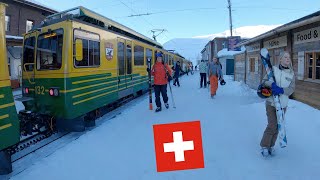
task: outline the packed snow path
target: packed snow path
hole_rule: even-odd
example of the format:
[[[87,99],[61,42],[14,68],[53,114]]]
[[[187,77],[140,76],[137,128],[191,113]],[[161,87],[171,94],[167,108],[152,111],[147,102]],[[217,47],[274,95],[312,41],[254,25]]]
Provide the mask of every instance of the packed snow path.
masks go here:
[[[84,134],[80,138],[61,148],[49,156],[40,160],[21,173],[11,178],[19,180],[52,179],[71,179],[84,180],[93,179],[132,180],[154,180],[158,179],[173,180],[181,179],[185,180],[194,179],[202,180],[211,179],[267,179],[318,179],[320,175],[320,139],[320,111],[297,101],[290,100],[287,115],[287,127],[288,147],[281,150],[277,144],[275,157],[265,159],[261,157],[259,143],[267,123],[264,102],[256,95],[255,91],[241,83],[232,81],[231,77],[226,77],[227,84],[219,87],[217,95],[214,99],[210,99],[208,89],[199,89],[199,74],[181,77],[181,87],[176,87],[171,84],[177,109],[173,109],[169,87],[168,92],[170,108],[157,113],[148,109],[148,96],[146,95],[144,100],[127,109],[115,118],[108,121],[95,129]],[[199,169],[157,173],[156,168],[153,134],[153,125],[158,124],[190,121],[201,120],[205,168]]]

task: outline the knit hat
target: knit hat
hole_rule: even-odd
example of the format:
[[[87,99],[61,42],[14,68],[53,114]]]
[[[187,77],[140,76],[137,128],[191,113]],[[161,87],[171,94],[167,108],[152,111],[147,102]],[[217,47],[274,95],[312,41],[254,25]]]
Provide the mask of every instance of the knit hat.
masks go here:
[[[156,54],[156,58],[159,57],[163,57],[162,53],[161,52],[157,52]]]

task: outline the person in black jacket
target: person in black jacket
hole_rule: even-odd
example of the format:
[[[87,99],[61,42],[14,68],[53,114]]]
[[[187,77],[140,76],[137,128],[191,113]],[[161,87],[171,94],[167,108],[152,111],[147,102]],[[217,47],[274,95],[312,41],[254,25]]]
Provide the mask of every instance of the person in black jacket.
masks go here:
[[[174,82],[173,84],[175,87],[177,82],[179,88],[180,86],[179,79],[181,68],[180,63],[178,60],[176,64],[174,68],[173,66],[174,74]]]

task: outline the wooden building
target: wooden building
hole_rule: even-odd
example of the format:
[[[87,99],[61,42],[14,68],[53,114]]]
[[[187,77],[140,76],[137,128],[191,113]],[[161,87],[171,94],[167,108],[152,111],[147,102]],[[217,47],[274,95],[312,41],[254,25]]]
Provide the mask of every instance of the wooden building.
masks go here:
[[[217,37],[207,43],[204,48],[201,52],[202,55],[202,59],[207,61],[213,59],[213,57],[217,57],[218,52],[223,49],[227,47],[228,45],[228,39],[224,37]]]
[[[12,87],[15,88],[19,87],[20,82],[19,81],[19,77],[21,74],[20,68],[21,62],[22,48],[23,38],[23,34],[29,31],[34,25],[39,24],[44,20],[46,16],[56,13],[57,11],[50,8],[34,0],[0,0],[0,1],[8,5],[6,9],[5,23],[6,39],[8,59],[9,73],[11,80]]]
[[[314,13],[286,24],[246,41],[238,44],[238,46],[245,46],[246,50],[244,54],[239,54],[235,56],[235,80],[246,82],[250,87],[256,89],[261,82],[265,74],[265,71],[261,63],[259,52],[261,48],[266,48],[269,50],[272,62],[276,66],[279,62],[279,56],[282,51],[288,51],[291,57],[296,78],[296,88],[292,98],[308,104],[319,109],[320,109],[320,39],[319,35],[320,31],[320,11]]]

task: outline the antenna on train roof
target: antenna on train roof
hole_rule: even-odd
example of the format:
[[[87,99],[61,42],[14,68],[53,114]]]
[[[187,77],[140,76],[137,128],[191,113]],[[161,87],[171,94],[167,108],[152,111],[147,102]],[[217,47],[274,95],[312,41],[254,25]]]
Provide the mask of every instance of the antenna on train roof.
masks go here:
[[[168,31],[165,29],[152,29],[151,31],[153,34],[153,36],[152,36],[155,41],[156,41],[156,37],[158,36],[165,31]],[[156,35],[155,36],[155,32],[158,32],[159,31],[161,32]]]

